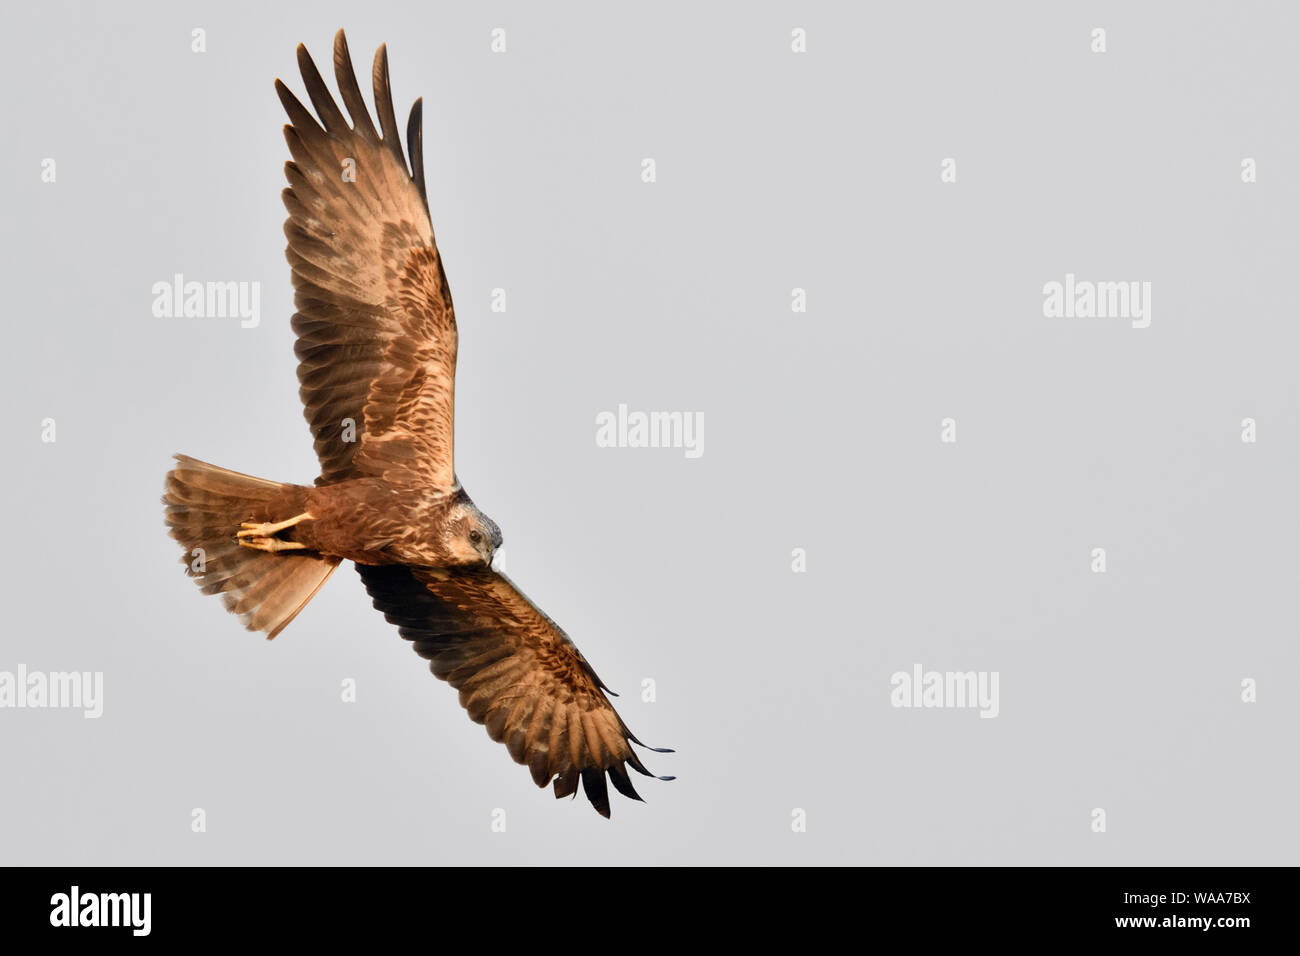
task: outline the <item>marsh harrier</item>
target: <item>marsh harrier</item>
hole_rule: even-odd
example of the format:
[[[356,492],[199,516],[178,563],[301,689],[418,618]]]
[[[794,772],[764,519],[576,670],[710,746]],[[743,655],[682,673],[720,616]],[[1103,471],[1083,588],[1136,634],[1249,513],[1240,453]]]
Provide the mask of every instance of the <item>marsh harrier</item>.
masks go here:
[[[262,480],[179,455],[167,478],[164,500],[170,533],[186,549],[182,560],[205,593],[217,593],[246,626],[274,638],[293,620],[343,560],[353,560],[375,605],[441,678],[458,690],[462,707],[544,787],[551,782],[557,798],[575,794],[579,782],[598,813],[611,814],[605,776],[620,793],[639,800],[626,768],[651,776],[630,745],[638,741],[612,707],[598,676],[562,630],[491,564],[503,538],[497,525],[475,505],[457,480],[453,462],[454,379],[458,337],[452,302],[428,211],[422,154],[420,100],[411,109],[406,131],[408,167],[393,109],[385,47],[378,48],[372,70],[377,127],[365,105],[342,30],[334,42],[334,71],[346,117],[303,46],[297,47],[298,62],[315,118],[279,79],[275,87],[291,122],[284,131],[292,161],[286,163],[287,251],[295,293],[298,378],[322,473],[312,487]]]

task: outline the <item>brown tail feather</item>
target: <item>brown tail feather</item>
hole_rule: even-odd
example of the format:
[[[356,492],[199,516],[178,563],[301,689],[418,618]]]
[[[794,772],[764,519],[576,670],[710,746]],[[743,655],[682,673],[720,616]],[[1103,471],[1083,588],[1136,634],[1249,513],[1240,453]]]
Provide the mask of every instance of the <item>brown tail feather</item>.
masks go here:
[[[277,521],[291,516],[295,493],[306,489],[248,476],[177,454],[177,465],[168,473],[163,500],[171,535],[186,549],[182,561],[205,594],[219,593],[227,609],[238,616],[249,630],[264,631],[272,639],[292,621],[330,576],[340,560],[300,551],[270,553],[240,546],[235,536],[243,521]]]

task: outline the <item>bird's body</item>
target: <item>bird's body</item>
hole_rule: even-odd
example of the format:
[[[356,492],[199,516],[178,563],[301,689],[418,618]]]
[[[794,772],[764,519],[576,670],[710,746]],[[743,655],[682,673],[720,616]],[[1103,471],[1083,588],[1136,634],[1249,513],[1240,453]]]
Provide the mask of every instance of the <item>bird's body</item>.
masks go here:
[[[186,549],[182,561],[205,593],[217,593],[248,627],[275,637],[295,618],[343,560],[353,560],[374,603],[427,660],[434,674],[459,690],[462,706],[530,772],[539,787],[552,782],[557,796],[575,794],[579,782],[600,814],[610,816],[606,777],[620,793],[636,798],[626,767],[650,776],[630,746],[636,740],[609,703],[604,686],[566,634],[491,565],[503,539],[499,527],[473,504],[457,479],[453,459],[454,386],[458,338],[452,302],[429,216],[423,172],[420,101],[412,109],[406,131],[411,164],[408,170],[393,110],[385,49],[378,49],[372,73],[378,128],[365,105],[342,31],[335,38],[334,67],[346,118],[302,45],[298,63],[319,123],[278,79],[275,86],[289,118],[285,232],[295,292],[298,378],[322,473],[313,486],[269,482],[178,454],[163,497],[170,532]]]
[[[458,487],[448,491],[402,486],[380,478],[359,478],[317,486],[287,486],[282,495],[270,502],[264,514],[245,523],[249,526],[240,532],[246,545],[258,541],[277,542],[288,546],[276,550],[307,550],[320,555],[367,565],[401,564],[424,567],[491,564],[494,552],[503,542],[497,525],[479,511],[464,490]],[[277,525],[299,516],[302,520],[277,530],[258,534],[264,525]],[[478,541],[470,537],[477,531]]]

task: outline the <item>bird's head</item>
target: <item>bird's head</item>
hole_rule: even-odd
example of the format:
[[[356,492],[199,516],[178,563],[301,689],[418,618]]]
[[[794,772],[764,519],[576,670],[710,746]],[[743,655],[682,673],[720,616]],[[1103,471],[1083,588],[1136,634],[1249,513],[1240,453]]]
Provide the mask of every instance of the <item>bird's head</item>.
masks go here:
[[[490,565],[497,550],[502,545],[503,539],[500,527],[469,500],[463,500],[452,506],[444,534],[444,542],[452,563],[471,565]]]

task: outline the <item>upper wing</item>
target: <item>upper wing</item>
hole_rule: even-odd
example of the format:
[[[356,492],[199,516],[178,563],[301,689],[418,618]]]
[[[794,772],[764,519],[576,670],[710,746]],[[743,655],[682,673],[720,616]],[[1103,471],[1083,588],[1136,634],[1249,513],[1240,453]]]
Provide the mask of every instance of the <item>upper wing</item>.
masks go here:
[[[285,225],[297,312],[293,318],[302,397],[322,470],[320,484],[367,475],[449,489],[455,485],[453,458],[454,388],[457,336],[452,301],[434,238],[423,181],[420,100],[413,106],[406,130],[414,175],[408,172],[393,111],[385,47],[377,50],[373,70],[374,99],[381,129],[377,133],[357,83],[342,30],[335,36],[334,68],[341,95],[354,125],[348,124],[303,45],[296,49],[302,76],[320,124],[278,79],[275,86],[290,120],[284,134],[293,158],[285,167],[290,186],[282,194],[289,216]]]
[[[505,744],[516,762],[526,764],[539,788],[553,780],[556,798],[575,794],[580,776],[587,796],[600,815],[610,816],[605,772],[621,794],[639,800],[624,764],[651,777],[629,744],[638,741],[613,709],[596,674],[561,629],[500,574],[488,568],[457,570],[416,569],[404,566],[357,566],[374,604],[429,663],[433,673],[459,690],[460,701],[473,721],[485,724],[491,738]]]

